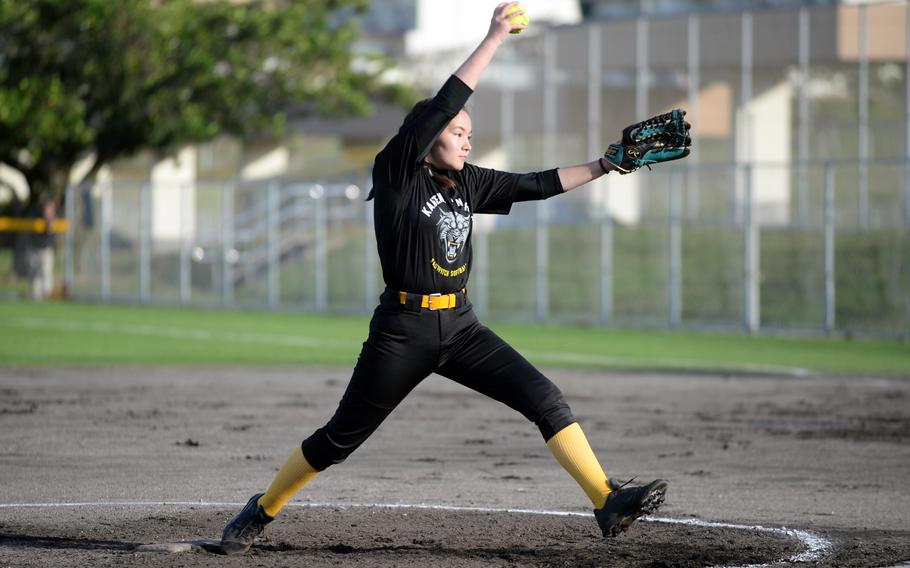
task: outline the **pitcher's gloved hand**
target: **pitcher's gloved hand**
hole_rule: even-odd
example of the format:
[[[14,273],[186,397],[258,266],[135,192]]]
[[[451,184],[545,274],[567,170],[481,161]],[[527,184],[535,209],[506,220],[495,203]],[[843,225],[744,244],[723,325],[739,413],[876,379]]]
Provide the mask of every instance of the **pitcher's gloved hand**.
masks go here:
[[[623,129],[621,140],[609,146],[604,156],[622,174],[632,173],[643,166],[649,167],[653,164],[680,159],[689,155],[691,143],[689,132],[691,125],[684,120],[685,110],[675,109],[668,113],[658,115],[641,122],[633,124]]]

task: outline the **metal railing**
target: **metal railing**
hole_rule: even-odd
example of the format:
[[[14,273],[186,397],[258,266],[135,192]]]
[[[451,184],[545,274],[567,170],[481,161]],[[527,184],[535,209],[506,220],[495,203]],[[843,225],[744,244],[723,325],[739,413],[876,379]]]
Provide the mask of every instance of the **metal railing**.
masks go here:
[[[622,214],[610,203],[579,213],[567,198],[550,199],[546,216],[530,211],[543,203],[517,204],[510,217],[475,216],[470,294],[479,313],[501,320],[552,320],[614,325],[759,330],[786,329],[823,333],[863,333],[910,337],[910,192],[907,159],[776,164],[706,164],[670,166],[636,174],[638,185]],[[372,225],[372,204],[363,200],[366,174],[343,179],[317,181],[200,182],[178,185],[106,184],[80,190],[71,187],[66,201],[70,228],[65,241],[65,280],[73,296],[104,301],[312,310],[339,313],[369,313],[383,288]],[[875,172],[861,197],[856,180],[871,166]],[[611,192],[609,175],[604,186],[579,190]]]

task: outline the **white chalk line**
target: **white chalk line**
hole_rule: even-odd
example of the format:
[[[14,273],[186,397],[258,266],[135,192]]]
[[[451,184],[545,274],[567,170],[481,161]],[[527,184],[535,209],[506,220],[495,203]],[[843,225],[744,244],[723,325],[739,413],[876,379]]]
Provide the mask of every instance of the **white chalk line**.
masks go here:
[[[641,521],[694,526],[709,528],[724,528],[777,534],[800,541],[806,550],[785,559],[777,560],[768,564],[756,564],[740,566],[730,566],[722,568],[764,568],[769,565],[784,562],[805,562],[818,561],[826,555],[831,546],[831,540],[807,530],[750,525],[690,519],[676,519],[665,517],[644,516]],[[463,506],[419,503],[415,504],[403,503],[372,503],[290,502],[286,507],[315,508],[363,508],[408,509],[461,512],[521,514],[570,517],[593,517],[592,513],[584,512],[500,507]],[[107,502],[92,502],[32,503],[0,503],[0,509],[31,508],[131,507],[178,506],[185,507],[243,507],[247,503],[235,502],[176,501],[143,501]]]
[[[72,332],[117,333],[150,337],[225,343],[248,343],[318,349],[326,348],[343,349],[355,349],[362,344],[355,341],[288,334],[215,331],[200,329],[92,320],[66,320],[54,318],[23,317],[0,319],[4,324],[32,329],[53,329]],[[642,360],[636,358],[586,353],[523,349],[531,358],[553,364],[590,364],[628,366],[639,366]],[[812,370],[803,368],[738,362],[731,364],[732,368],[742,371],[780,374],[794,376],[808,376],[814,374]],[[656,365],[685,368],[714,368],[717,364],[694,359],[658,358],[649,358],[649,362]]]

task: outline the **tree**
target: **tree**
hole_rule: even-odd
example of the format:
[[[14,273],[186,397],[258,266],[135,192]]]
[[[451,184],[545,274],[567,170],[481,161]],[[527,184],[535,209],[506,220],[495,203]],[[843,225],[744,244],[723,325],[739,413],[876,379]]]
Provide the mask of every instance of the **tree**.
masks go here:
[[[146,149],[167,153],[182,144],[207,140],[224,133],[242,136],[267,130],[280,134],[289,114],[354,115],[368,113],[372,98],[402,101],[409,93],[400,87],[383,85],[379,79],[384,64],[356,66],[350,47],[357,33],[351,16],[365,8],[365,0],[252,0],[244,2],[177,0],[0,0],[0,161],[21,172],[30,186],[30,204],[62,195],[74,164],[85,156],[94,157],[87,179],[112,160]]]

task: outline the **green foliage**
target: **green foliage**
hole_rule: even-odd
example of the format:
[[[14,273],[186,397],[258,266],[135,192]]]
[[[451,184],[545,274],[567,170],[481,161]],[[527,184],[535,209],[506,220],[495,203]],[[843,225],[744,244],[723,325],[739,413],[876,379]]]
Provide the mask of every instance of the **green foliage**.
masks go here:
[[[148,149],[166,153],[185,143],[206,140],[224,132],[241,136],[256,132],[281,133],[289,119],[312,115],[361,115],[369,112],[371,98],[400,100],[408,94],[396,86],[383,86],[378,78],[384,69],[382,59],[356,66],[350,46],[357,33],[351,15],[364,9],[364,0],[253,0],[244,3],[183,0],[31,0],[0,0],[0,161],[22,172],[35,194],[60,195],[72,164],[85,155],[96,155],[93,171],[114,159]]]

